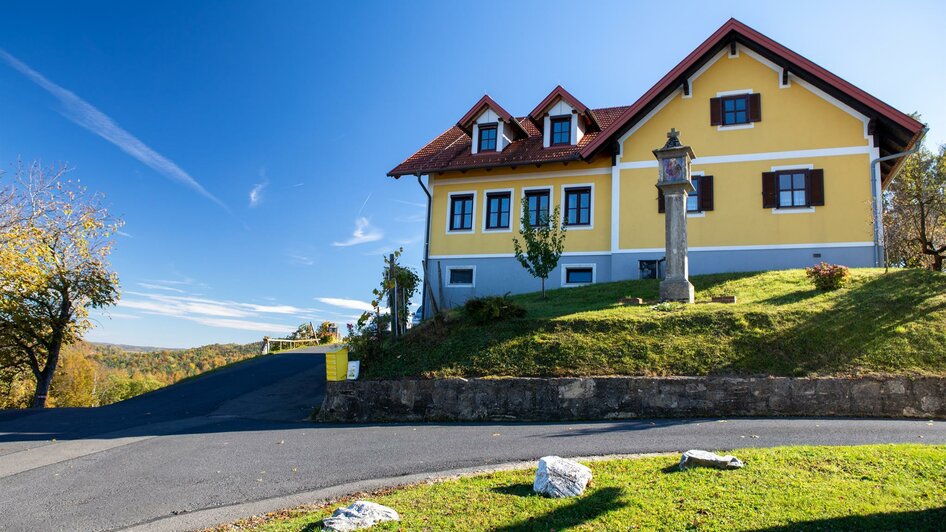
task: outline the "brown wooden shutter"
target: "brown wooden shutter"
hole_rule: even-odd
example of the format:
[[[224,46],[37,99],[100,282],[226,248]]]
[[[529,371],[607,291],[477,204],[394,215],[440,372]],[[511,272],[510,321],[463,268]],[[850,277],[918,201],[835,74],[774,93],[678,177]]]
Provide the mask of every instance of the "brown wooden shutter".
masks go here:
[[[756,122],[761,121],[761,95],[758,93],[749,94],[748,101],[748,118],[750,122]]]
[[[699,184],[699,211],[712,211],[714,208],[713,176],[709,175],[705,175],[703,176],[698,176]]]
[[[722,125],[722,107],[721,98],[717,97],[718,98],[710,98],[710,109],[711,125]]]
[[[806,195],[810,206],[824,206],[824,177],[822,169],[813,169],[808,172],[807,185],[808,190]]]
[[[762,175],[762,188],[763,208],[776,208],[778,204],[777,187],[777,172],[764,172]]]
[[[658,213],[664,213],[665,211],[665,200],[664,195],[661,188],[660,190],[658,187],[658,198],[657,196],[658,204]]]

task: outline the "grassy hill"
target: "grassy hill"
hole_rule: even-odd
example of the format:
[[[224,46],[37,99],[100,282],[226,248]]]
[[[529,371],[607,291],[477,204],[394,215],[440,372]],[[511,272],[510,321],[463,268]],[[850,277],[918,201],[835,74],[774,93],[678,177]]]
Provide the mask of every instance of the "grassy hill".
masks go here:
[[[802,270],[696,276],[691,279],[696,288],[696,305],[655,305],[658,293],[658,280],[618,282],[550,291],[546,301],[537,293],[512,297],[528,311],[525,317],[482,326],[472,324],[458,309],[442,321],[425,323],[387,349],[380,362],[373,362],[362,368],[367,377],[644,375],[770,374],[783,376],[906,373],[946,375],[946,275],[920,270],[896,270],[852,269],[852,283],[839,291],[823,293],[814,289]],[[620,305],[622,297],[641,297],[653,304],[636,307]],[[712,296],[737,295],[738,304],[709,303]]]

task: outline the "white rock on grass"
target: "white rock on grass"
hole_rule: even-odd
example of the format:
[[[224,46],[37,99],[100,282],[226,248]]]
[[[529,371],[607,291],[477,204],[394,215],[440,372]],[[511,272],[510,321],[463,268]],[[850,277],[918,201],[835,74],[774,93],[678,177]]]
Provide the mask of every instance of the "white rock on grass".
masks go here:
[[[742,468],[744,464],[736,457],[729,455],[723,456],[710,452],[702,450],[689,450],[682,454],[679,465],[679,469],[683,470],[692,467],[708,467],[720,469],[733,469]]]
[[[588,467],[573,461],[554,456],[546,456],[539,460],[538,467],[533,488],[536,493],[544,494],[554,498],[561,498],[577,496],[581,495],[592,478],[592,472]]]
[[[375,503],[367,501],[356,501],[347,507],[335,509],[331,517],[323,519],[323,530],[339,532],[348,532],[368,528],[378,523],[389,521],[400,521],[398,513],[391,508]]]

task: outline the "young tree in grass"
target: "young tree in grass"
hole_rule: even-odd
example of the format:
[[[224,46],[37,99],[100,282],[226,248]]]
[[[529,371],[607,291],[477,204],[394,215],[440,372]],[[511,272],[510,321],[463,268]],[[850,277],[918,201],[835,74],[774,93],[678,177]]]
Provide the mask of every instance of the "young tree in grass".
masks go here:
[[[521,233],[524,245],[519,242],[518,238],[513,237],[513,243],[516,260],[533,276],[541,280],[542,298],[546,299],[545,282],[549,275],[557,266],[563,252],[566,233],[566,226],[561,223],[560,210],[559,206],[555,206],[551,214],[551,220],[541,213],[537,214],[533,225],[527,197],[522,199]]]
[[[119,297],[117,275],[110,270],[107,260],[112,244],[111,237],[122,223],[111,217],[102,205],[100,196],[87,195],[84,188],[64,180],[65,168],[46,170],[37,162],[26,168],[19,168],[12,181],[5,183],[12,195],[0,214],[0,348],[1,364],[30,371],[36,381],[32,407],[43,408],[64,346],[77,341],[90,326],[89,310],[114,304]]]
[[[946,147],[940,147],[938,154],[923,148],[906,160],[899,174],[886,191],[884,199],[885,209],[884,215],[885,245],[888,257],[892,264],[913,267],[923,267],[942,272],[946,258]]]

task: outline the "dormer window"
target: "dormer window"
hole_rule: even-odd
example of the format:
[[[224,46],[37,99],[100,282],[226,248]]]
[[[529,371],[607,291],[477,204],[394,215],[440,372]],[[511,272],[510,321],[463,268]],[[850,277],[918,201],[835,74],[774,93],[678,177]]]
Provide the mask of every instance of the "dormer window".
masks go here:
[[[496,151],[497,135],[498,129],[497,124],[480,124],[478,127],[478,148],[477,150],[479,153],[492,151]]]
[[[550,146],[568,145],[571,144],[571,116],[552,117],[550,121],[551,129],[551,137]]]

